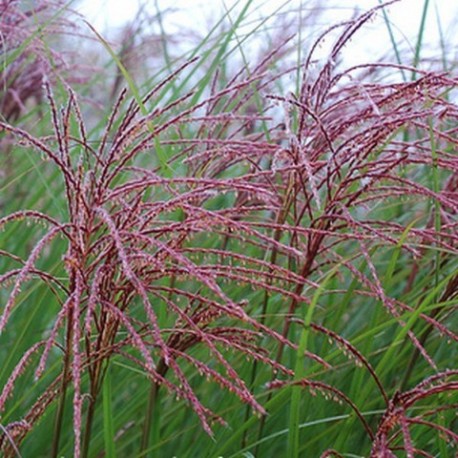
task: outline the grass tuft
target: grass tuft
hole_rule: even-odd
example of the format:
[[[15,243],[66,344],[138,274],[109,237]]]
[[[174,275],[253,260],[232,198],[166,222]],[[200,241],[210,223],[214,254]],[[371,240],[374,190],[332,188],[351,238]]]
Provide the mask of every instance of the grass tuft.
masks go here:
[[[172,46],[161,10],[154,12],[159,30],[143,28],[150,18],[145,7],[123,34],[121,50],[92,26],[79,32],[67,4],[42,0],[28,10],[17,2],[1,2],[0,142],[4,152],[0,165],[4,180],[0,205],[0,451],[5,456],[200,456],[290,456],[408,456],[452,455],[458,441],[455,412],[458,401],[456,310],[458,293],[457,256],[458,189],[456,76],[422,65],[428,4],[425,0],[413,64],[407,66],[392,33],[386,3],[340,24],[297,34],[294,24],[312,24],[321,12],[287,2],[274,16],[257,19],[256,1],[236,2],[190,52]],[[397,63],[368,62],[348,68],[341,54],[381,10],[388,26]],[[76,67],[86,78],[75,78],[63,49],[76,36],[92,44],[89,61],[101,44],[100,59],[109,57],[102,89],[97,74],[82,56]],[[135,61],[136,45],[142,50],[153,36],[160,40],[164,55]],[[267,49],[255,43],[261,39],[270,44]]]

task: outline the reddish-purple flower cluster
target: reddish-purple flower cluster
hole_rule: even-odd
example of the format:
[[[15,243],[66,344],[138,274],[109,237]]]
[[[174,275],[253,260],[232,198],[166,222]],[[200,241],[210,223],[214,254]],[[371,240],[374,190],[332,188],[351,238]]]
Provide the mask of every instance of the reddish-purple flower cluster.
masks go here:
[[[456,105],[444,95],[458,86],[453,76],[404,67],[418,76],[415,81],[396,83],[372,82],[369,75],[402,68],[396,65],[369,64],[337,72],[335,62],[342,48],[372,15],[372,11],[346,24],[322,69],[311,70],[315,46],[302,66],[298,94],[263,96],[264,109],[253,111],[253,100],[268,88],[265,62],[247,75],[241,72],[218,91],[215,83],[206,99],[195,101],[193,91],[164,104],[160,95],[169,84],[195,64],[193,58],[142,98],[126,104],[126,90],[121,92],[97,144],[88,132],[75,90],[66,86],[67,104],[59,110],[49,82],[44,81],[54,133],[42,139],[12,124],[19,116],[21,103],[31,95],[41,95],[41,73],[12,70],[25,89],[16,88],[11,81],[2,97],[0,129],[17,142],[46,157],[61,174],[65,189],[68,216],[61,220],[31,209],[0,217],[0,227],[24,220],[49,228],[24,259],[2,249],[0,256],[17,265],[0,274],[0,284],[8,293],[6,303],[0,306],[0,333],[12,323],[12,314],[27,281],[41,282],[55,289],[60,308],[47,337],[36,342],[21,358],[0,392],[0,412],[4,410],[16,383],[35,355],[40,354],[36,377],[43,377],[51,351],[58,344],[62,351],[62,369],[20,421],[4,425],[1,445],[6,454],[12,454],[53,402],[65,397],[67,387],[73,386],[74,457],[87,456],[94,411],[108,359],[122,356],[139,367],[151,381],[152,392],[141,445],[147,449],[150,423],[159,386],[188,403],[209,435],[214,421],[225,423],[196,393],[185,369],[191,367],[203,377],[214,381],[263,416],[266,410],[254,396],[252,384],[260,364],[272,368],[271,389],[295,385],[350,406],[361,422],[372,446],[372,457],[392,456],[400,448],[410,457],[430,454],[415,447],[410,430],[421,424],[456,442],[458,434],[430,418],[453,405],[445,404],[411,415],[412,407],[425,398],[458,390],[457,371],[445,369],[428,348],[428,337],[433,330],[456,343],[458,338],[448,320],[451,309],[443,305],[457,299],[458,276],[446,267],[457,253],[458,171],[456,129],[458,114]],[[385,411],[378,425],[371,424],[331,375],[336,369],[320,351],[305,353],[318,368],[315,375],[297,381],[283,354],[298,351],[298,331],[303,325],[299,308],[311,305],[311,298],[331,269],[336,269],[335,293],[344,295],[351,281],[355,297],[379,304],[396,326],[402,328],[413,355],[401,390],[389,395],[391,388],[377,373],[377,367],[341,329],[329,329],[323,323],[333,304],[310,325],[313,335],[330,340],[357,367],[367,371],[378,389]],[[420,267],[435,259],[445,266],[435,308],[405,302],[385,289],[389,276],[376,262],[383,249],[402,257],[413,266],[404,291],[415,289]],[[66,251],[52,256],[63,259],[59,274],[40,270],[38,260],[57,236],[66,241]],[[435,374],[408,390],[410,375],[420,355]],[[230,355],[232,351],[255,361],[251,381],[244,380]],[[269,102],[285,107],[284,131],[269,127]],[[409,207],[410,220],[401,214],[385,219],[377,209],[389,205],[398,210]],[[251,288],[260,293],[256,302],[235,295],[233,286]],[[431,171],[439,177],[432,187],[420,177],[420,171]],[[268,314],[281,314],[283,320],[271,320]],[[330,449],[321,456],[341,456]],[[193,347],[205,348],[207,352],[193,353]],[[431,246],[441,255],[431,257]],[[413,325],[423,322],[421,333]],[[258,132],[253,126],[268,126]]]

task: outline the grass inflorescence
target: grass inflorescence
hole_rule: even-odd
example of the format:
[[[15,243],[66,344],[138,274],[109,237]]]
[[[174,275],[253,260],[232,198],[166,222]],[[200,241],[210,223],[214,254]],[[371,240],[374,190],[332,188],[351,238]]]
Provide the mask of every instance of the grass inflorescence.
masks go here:
[[[456,320],[458,187],[456,76],[420,66],[421,37],[411,64],[401,62],[402,53],[395,44],[397,63],[376,62],[347,67],[340,54],[386,4],[319,33],[311,42],[295,44],[294,21],[282,15],[280,37],[268,28],[268,19],[250,23],[250,0],[226,11],[225,17],[191,52],[179,57],[170,53],[160,11],[155,16],[161,27],[157,37],[131,25],[122,36],[121,51],[91,25],[78,32],[66,4],[43,1],[28,10],[13,1],[0,2],[2,66],[0,141],[3,148],[0,229],[0,449],[5,456],[287,456],[453,456],[457,440],[458,381]],[[87,63],[59,50],[76,37],[100,44],[111,60],[102,85],[95,75],[76,79],[69,71],[88,72]],[[135,44],[153,37],[164,45],[163,70],[154,69],[143,82],[135,58]],[[244,45],[263,34],[272,41],[269,50],[250,60]],[[302,25],[321,12],[298,9]],[[427,3],[419,32],[423,38]],[[322,42],[332,43],[323,55]]]

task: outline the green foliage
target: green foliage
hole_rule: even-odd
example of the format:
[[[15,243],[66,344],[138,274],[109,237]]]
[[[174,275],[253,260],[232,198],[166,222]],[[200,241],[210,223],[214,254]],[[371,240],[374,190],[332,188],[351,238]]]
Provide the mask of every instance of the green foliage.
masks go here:
[[[91,26],[84,30],[109,60],[102,72],[89,72],[83,57],[75,63],[86,78],[73,78],[61,49],[76,29],[63,2],[43,1],[28,10],[14,2],[3,2],[0,49],[5,57],[0,76],[0,142],[2,146],[0,200],[0,446],[3,456],[150,457],[230,457],[453,456],[457,442],[458,367],[456,307],[458,294],[457,257],[458,184],[456,78],[421,66],[429,2],[425,0],[414,56],[405,55],[395,37],[388,13],[382,6],[318,35],[303,32],[317,17],[302,6],[293,14],[254,20],[256,1],[237,1],[190,52],[174,47],[163,21],[167,12],[157,11],[159,34],[128,27],[122,51]],[[339,53],[378,11],[383,11],[397,64],[368,63],[348,70]],[[151,38],[161,39],[161,55],[144,61],[135,54]],[[324,60],[319,47],[325,39],[332,44]],[[454,67],[441,56],[446,69]]]

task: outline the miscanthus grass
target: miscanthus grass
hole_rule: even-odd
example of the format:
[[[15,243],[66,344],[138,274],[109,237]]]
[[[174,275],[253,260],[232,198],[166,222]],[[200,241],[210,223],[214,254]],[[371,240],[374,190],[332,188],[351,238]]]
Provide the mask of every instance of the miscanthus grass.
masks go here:
[[[342,51],[386,5],[319,32],[312,41],[295,45],[295,21],[280,15],[281,35],[268,28],[273,18],[250,23],[251,1],[238,4],[185,57],[174,56],[158,10],[159,33],[143,32],[140,26],[125,29],[120,52],[90,25],[78,31],[65,4],[44,1],[27,9],[16,1],[2,1],[1,14],[2,87],[0,94],[2,159],[0,261],[0,449],[3,456],[140,456],[215,457],[264,456],[379,457],[454,456],[457,443],[457,237],[458,188],[456,75],[420,65],[424,19],[413,61],[402,62],[403,53],[395,46],[398,63],[366,63],[349,68],[341,60]],[[98,43],[111,60],[103,86],[91,74],[79,79],[69,69],[87,72],[87,61],[59,51],[76,37]],[[153,70],[143,83],[134,57],[137,42],[155,38],[164,44],[164,70]],[[247,42],[269,36],[271,46],[252,59]],[[294,10],[304,24],[320,11]]]

